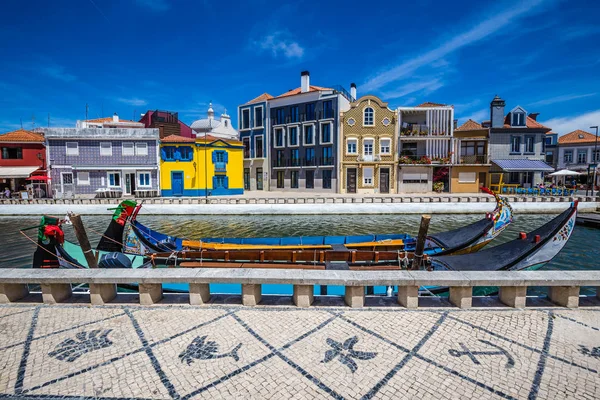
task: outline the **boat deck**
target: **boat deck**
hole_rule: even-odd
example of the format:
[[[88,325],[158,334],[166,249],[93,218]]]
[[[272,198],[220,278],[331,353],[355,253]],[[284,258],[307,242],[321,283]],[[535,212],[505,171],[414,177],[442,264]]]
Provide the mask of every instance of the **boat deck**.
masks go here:
[[[578,214],[576,222],[578,225],[582,225],[591,227],[600,228],[600,213],[589,213],[587,214]]]

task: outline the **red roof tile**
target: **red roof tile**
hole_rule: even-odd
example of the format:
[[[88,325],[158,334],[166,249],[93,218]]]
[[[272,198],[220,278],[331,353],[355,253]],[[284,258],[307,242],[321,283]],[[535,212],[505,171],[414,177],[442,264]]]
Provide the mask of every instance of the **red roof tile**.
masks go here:
[[[454,131],[464,131],[479,130],[484,129],[482,125],[471,119],[469,119]]]
[[[113,122],[113,118],[112,116],[110,117],[106,117],[94,119],[89,119],[84,121],[84,122],[101,123],[107,123]],[[133,122],[137,122],[135,121],[123,119],[119,119],[118,123],[119,122],[128,123]]]
[[[0,135],[0,142],[36,142],[43,143],[45,139],[44,140],[44,136],[38,133],[21,129],[14,131],[10,132]]]
[[[528,116],[527,115],[526,122],[526,126],[527,128],[540,129],[544,129],[551,130],[551,128],[549,128],[538,122],[532,118]],[[512,128],[510,118],[512,113],[508,113],[505,118],[504,124],[504,128]]]
[[[278,98],[296,95],[301,93],[301,88],[299,87],[297,88],[289,91],[278,96],[276,97]],[[319,91],[332,90],[334,89],[328,88],[316,86],[311,85],[309,88],[309,92]]]
[[[161,142],[166,143],[194,143],[196,139],[181,136],[172,134],[162,139],[161,138]]]
[[[429,102],[425,102],[416,106],[417,107],[443,107],[448,106],[445,104]]]
[[[572,144],[595,143],[596,139],[596,136],[592,134],[582,130],[576,130],[566,134],[558,138],[559,144]]]
[[[250,104],[264,101],[269,100],[274,98],[273,96],[267,93],[264,93],[259,96],[247,102],[246,104]]]

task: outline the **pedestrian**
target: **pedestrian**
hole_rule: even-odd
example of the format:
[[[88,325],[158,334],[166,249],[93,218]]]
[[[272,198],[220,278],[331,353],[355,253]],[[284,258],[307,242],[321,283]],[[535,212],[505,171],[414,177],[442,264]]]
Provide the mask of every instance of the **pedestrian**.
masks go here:
[[[5,198],[10,198],[11,194],[10,188],[6,187],[3,193]]]

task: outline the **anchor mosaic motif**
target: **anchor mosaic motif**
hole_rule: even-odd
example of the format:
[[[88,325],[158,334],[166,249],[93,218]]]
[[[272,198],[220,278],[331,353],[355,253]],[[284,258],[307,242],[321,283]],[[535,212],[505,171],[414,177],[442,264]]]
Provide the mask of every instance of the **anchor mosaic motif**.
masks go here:
[[[324,360],[321,362],[326,364],[338,356],[340,362],[349,368],[352,373],[356,372],[358,366],[354,359],[359,360],[369,360],[377,356],[377,352],[367,352],[354,350],[354,347],[358,341],[358,337],[354,336],[346,340],[343,344],[327,337],[326,343],[333,348],[326,351]]]
[[[475,357],[478,355],[482,356],[487,355],[503,355],[506,357],[507,361],[504,368],[510,368],[514,367],[515,363],[514,358],[505,349],[486,340],[479,339],[480,342],[498,350],[492,351],[473,351],[469,349],[461,342],[458,343],[462,350],[452,349],[448,350],[449,354],[455,357],[459,358],[463,356],[468,356],[474,364],[479,365],[482,363]]]
[[[189,366],[194,360],[204,360],[224,358],[229,357],[233,358],[236,362],[239,361],[238,351],[241,347],[242,343],[237,344],[229,353],[218,354],[219,350],[219,345],[214,341],[207,341],[207,335],[201,337],[199,336],[195,338],[179,356],[181,362],[186,362]]]
[[[105,348],[110,346],[114,343],[108,339],[108,335],[113,329],[104,330],[98,329],[99,330],[87,331],[83,331],[76,334],[76,340],[70,338],[65,340],[56,346],[54,351],[47,354],[61,361],[73,362],[83,355],[89,352]]]

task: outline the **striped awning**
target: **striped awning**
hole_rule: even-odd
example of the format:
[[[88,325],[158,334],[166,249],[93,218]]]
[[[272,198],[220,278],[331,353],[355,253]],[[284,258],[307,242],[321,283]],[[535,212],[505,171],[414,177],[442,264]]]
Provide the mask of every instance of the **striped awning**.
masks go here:
[[[0,178],[25,178],[29,177],[31,173],[39,169],[39,166],[21,166],[17,167],[0,167]]]
[[[539,160],[521,159],[502,159],[498,160],[492,160],[492,163],[502,170],[508,172],[528,172],[532,171],[551,172],[555,169],[543,161]]]

